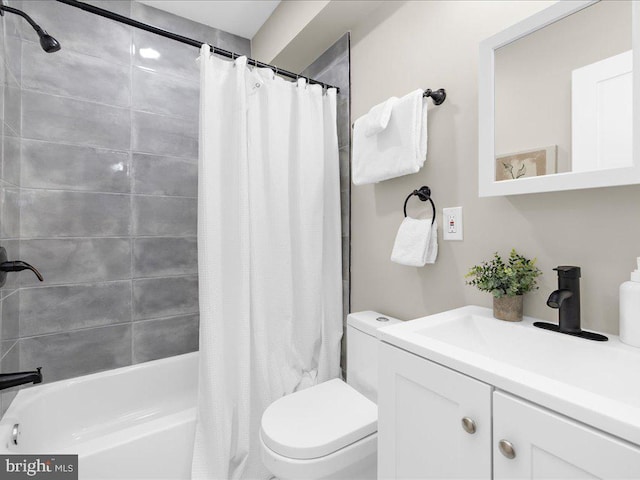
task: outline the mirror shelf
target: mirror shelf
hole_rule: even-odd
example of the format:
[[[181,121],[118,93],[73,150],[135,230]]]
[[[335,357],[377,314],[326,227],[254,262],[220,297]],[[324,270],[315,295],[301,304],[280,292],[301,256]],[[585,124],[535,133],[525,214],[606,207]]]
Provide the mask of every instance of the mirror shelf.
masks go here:
[[[497,162],[501,157],[496,155],[496,52],[500,49],[528,36],[533,39],[533,34],[547,34],[539,31],[549,26],[555,27],[557,22],[600,2],[597,0],[587,1],[561,1],[483,41],[480,45],[479,72],[479,197],[512,195],[636,184],[640,184],[640,155],[638,155],[640,143],[640,128],[631,129],[628,149],[630,160],[626,166],[596,170],[542,174],[538,176],[526,176],[512,180],[498,180]],[[636,2],[631,2],[631,16],[630,23],[633,64],[640,65],[639,28],[640,24],[638,20],[640,9]],[[640,93],[640,75],[629,75],[633,78],[629,82],[629,89],[633,94],[634,102],[628,118],[632,118],[633,125],[640,125]],[[531,95],[537,95],[540,102],[545,102],[545,90],[533,92],[526,91]],[[571,102],[571,92],[568,96],[567,102]],[[516,171],[509,171],[513,178]]]

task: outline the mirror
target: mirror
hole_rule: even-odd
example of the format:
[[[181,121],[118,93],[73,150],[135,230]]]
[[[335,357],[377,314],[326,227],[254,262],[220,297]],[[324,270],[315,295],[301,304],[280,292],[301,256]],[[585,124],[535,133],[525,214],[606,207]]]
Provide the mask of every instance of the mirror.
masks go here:
[[[484,41],[480,49],[480,196],[505,195],[640,183],[640,164],[633,154],[635,112],[633,62],[639,48],[633,49],[632,34],[636,26],[637,8],[632,1],[586,2],[566,1],[560,2]]]

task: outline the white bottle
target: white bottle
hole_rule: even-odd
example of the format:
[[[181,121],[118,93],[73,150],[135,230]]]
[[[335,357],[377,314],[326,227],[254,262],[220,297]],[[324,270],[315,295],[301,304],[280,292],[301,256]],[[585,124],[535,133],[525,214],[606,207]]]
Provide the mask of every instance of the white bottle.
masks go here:
[[[622,342],[635,347],[640,347],[640,257],[637,257],[637,269],[631,272],[630,280],[621,284],[619,293],[620,313],[620,339]]]

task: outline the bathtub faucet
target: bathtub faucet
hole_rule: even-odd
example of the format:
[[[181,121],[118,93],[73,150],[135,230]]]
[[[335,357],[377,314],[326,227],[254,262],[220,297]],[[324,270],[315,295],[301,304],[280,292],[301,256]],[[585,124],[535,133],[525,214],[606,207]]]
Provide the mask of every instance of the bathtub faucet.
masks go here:
[[[43,378],[41,371],[41,367],[38,367],[36,371],[26,372],[9,373],[5,374],[0,374],[0,390],[1,390],[29,383],[37,384],[42,382]]]

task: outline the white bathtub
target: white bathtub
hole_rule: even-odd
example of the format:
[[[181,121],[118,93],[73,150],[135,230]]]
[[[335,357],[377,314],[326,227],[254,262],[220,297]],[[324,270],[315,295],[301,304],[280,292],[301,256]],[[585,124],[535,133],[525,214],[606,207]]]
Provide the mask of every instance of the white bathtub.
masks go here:
[[[21,390],[0,422],[0,449],[1,453],[30,454],[79,454],[79,475],[81,479],[189,479],[194,438],[197,385],[198,353],[192,353]],[[19,423],[18,445],[13,444],[12,427]],[[43,372],[46,380],[46,365]]]

